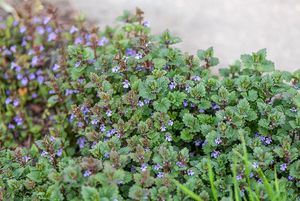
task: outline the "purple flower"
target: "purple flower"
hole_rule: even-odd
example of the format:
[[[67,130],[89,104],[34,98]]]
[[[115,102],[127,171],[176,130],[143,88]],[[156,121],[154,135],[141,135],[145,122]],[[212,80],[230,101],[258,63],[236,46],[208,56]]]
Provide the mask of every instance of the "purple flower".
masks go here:
[[[20,72],[21,71],[21,67],[16,64],[17,63],[12,62],[11,65],[11,69],[13,69],[17,72]]]
[[[136,51],[131,48],[127,48],[125,54],[128,56],[135,56],[136,55]]]
[[[192,88],[188,85],[185,86],[185,91],[188,93],[190,93],[191,89]]]
[[[23,74],[18,73],[17,76],[18,81],[19,80],[23,79]]]
[[[27,28],[25,26],[21,26],[20,29],[20,33],[22,33],[26,32]]]
[[[186,100],[183,101],[183,106],[186,107],[188,106],[188,101]]]
[[[177,163],[176,161],[176,165],[180,168],[184,168],[185,166],[182,162],[178,161]]]
[[[148,21],[144,21],[143,23],[143,27],[144,26],[148,28],[150,27],[150,22]]]
[[[215,143],[218,145],[222,143],[222,141],[220,137],[219,137],[215,139]]]
[[[220,155],[220,152],[216,150],[215,150],[211,153],[211,157],[216,158]]]
[[[112,68],[112,72],[115,73],[117,73],[120,69],[120,67],[118,66],[116,66]]]
[[[271,137],[266,137],[265,140],[265,144],[268,145],[272,143],[272,141]]]
[[[213,102],[212,102],[211,106],[212,104],[212,109],[215,110],[221,109],[219,108],[221,107],[217,104]]]
[[[17,105],[18,107],[20,103],[19,99],[14,99],[13,104],[13,106],[17,107]]]
[[[83,38],[81,37],[77,37],[74,42],[75,44],[76,45],[84,43],[83,42]]]
[[[169,126],[172,126],[174,122],[171,120],[169,120],[168,123]]]
[[[84,137],[80,137],[77,141],[77,145],[78,144],[80,149],[84,148],[86,140]]]
[[[297,108],[293,107],[290,109],[291,112],[296,113],[297,112]]]
[[[27,45],[27,43],[26,39],[23,39],[21,45],[23,47]]]
[[[144,102],[147,106],[150,102],[150,100],[149,99],[145,99]]]
[[[109,158],[110,157],[110,153],[105,153],[104,156],[105,158]]]
[[[43,24],[45,25],[49,23],[51,19],[51,17],[49,16],[45,17],[43,20]]]
[[[74,26],[71,27],[69,32],[71,33],[69,34],[73,34],[78,31],[78,28]]]
[[[197,147],[201,145],[202,144],[202,140],[197,140],[193,143],[195,143],[195,147],[196,145]]]
[[[32,157],[27,156],[23,156],[22,159],[24,161],[27,163],[31,158]]]
[[[172,136],[169,134],[167,134],[165,138],[168,142],[171,142],[172,140]]]
[[[280,169],[281,171],[285,171],[287,169],[287,165],[288,164],[284,163],[280,165]]]
[[[238,181],[241,180],[242,180],[242,175],[237,175],[236,178]]]
[[[144,106],[144,103],[142,101],[138,101],[138,106],[140,107]]]
[[[77,61],[74,65],[75,68],[76,66],[76,68],[80,66],[81,65],[81,61]]]
[[[141,166],[141,168],[140,168],[142,172],[145,172],[147,169],[148,165],[145,163],[144,162]]]
[[[39,61],[38,57],[36,56],[35,55],[32,59],[31,64],[33,67],[37,66]]]
[[[56,64],[54,64],[54,66],[52,68],[53,71],[57,71],[60,67],[60,65]]]
[[[141,59],[143,57],[142,53],[138,53],[135,55],[135,59]]]
[[[7,99],[6,97],[5,104],[7,105],[11,103],[12,101],[12,99],[8,97]]]
[[[14,129],[16,127],[12,124],[8,124],[8,128],[10,129]]]
[[[43,35],[45,33],[45,29],[41,26],[37,27],[36,29],[38,33],[38,34]]]
[[[192,78],[191,79],[195,81],[200,81],[202,79],[198,76],[192,76]]]
[[[77,123],[77,125],[80,129],[81,128],[84,126],[84,123],[80,121],[80,122]]]
[[[252,165],[253,168],[256,169],[259,167],[258,163],[257,162],[253,162]]]
[[[206,111],[204,109],[200,109],[198,110],[200,113],[204,113]]]
[[[51,94],[51,95],[56,93],[55,90],[51,90],[47,93],[50,94]]]
[[[162,172],[158,172],[157,177],[157,178],[161,178],[164,177],[164,173]]]
[[[51,136],[50,135],[50,140],[51,142],[55,142],[56,141],[55,137]]]
[[[158,170],[157,171],[161,169],[163,167],[161,165],[157,163],[154,167],[154,170]]]
[[[41,156],[44,157],[48,155],[48,152],[44,150],[43,152],[42,150]]]
[[[21,80],[21,84],[24,86],[27,86],[28,82],[28,79],[26,77]]]
[[[97,119],[93,119],[91,122],[91,124],[95,125],[99,123],[99,120]]]
[[[101,46],[99,47],[106,45],[109,41],[106,37],[102,37],[98,42],[98,46]]]
[[[188,171],[187,169],[187,173],[189,176],[193,176],[194,175],[194,171],[190,169]]]
[[[169,85],[169,87],[171,90],[176,88],[177,84],[175,82],[171,82]]]
[[[123,84],[123,88],[128,89],[130,86],[130,84],[128,80],[126,80],[122,82]]]
[[[30,73],[28,77],[29,77],[30,80],[34,80],[36,77],[34,73]]]
[[[294,180],[294,177],[290,175],[288,177],[289,182],[290,181]]]
[[[87,170],[86,170],[83,175],[84,177],[88,177],[93,173],[91,171]]]
[[[59,157],[61,157],[63,152],[63,149],[61,148],[57,151],[56,155]]]
[[[34,24],[37,24],[41,22],[41,19],[37,17],[34,17],[32,20],[33,25]]]
[[[37,80],[41,85],[44,81],[44,77],[40,75],[37,77]]]
[[[50,34],[49,32],[48,39],[47,38],[48,42],[50,42],[54,40],[56,40],[57,36],[58,35],[54,32],[51,32]]]
[[[96,62],[96,60],[94,59],[90,59],[86,62],[88,62],[88,64],[92,64]]]
[[[16,50],[16,46],[15,45],[10,47],[10,51],[14,52],[15,54]]]
[[[51,26],[47,26],[46,29],[47,32],[49,33],[53,31],[53,28]]]
[[[65,92],[66,97],[67,96],[71,95],[75,93],[76,93],[80,92],[78,90],[66,89]]]
[[[38,97],[38,94],[37,93],[33,93],[32,96],[33,100],[34,99]]]
[[[162,125],[160,129],[161,129],[162,132],[166,131],[166,126],[164,125]]]
[[[111,110],[107,110],[106,113],[106,114],[108,117],[112,116],[112,111]]]
[[[103,123],[100,127],[100,131],[103,132],[105,132],[106,128],[106,127]]]

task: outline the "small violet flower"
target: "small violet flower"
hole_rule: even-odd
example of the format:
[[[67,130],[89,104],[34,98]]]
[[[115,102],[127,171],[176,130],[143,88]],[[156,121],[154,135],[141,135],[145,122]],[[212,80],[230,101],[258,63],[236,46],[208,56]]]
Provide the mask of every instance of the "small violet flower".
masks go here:
[[[60,67],[58,64],[54,64],[54,66],[52,68],[53,71],[57,71]]]
[[[169,87],[171,90],[176,88],[177,84],[175,82],[171,82],[169,85]]]
[[[157,164],[154,166],[154,170],[158,170],[157,171],[161,169],[163,167],[159,164]]]
[[[166,131],[166,126],[164,125],[162,125],[160,129],[161,129],[162,132]]]
[[[144,103],[142,101],[138,101],[138,106],[140,107],[144,106]]]
[[[112,68],[112,72],[115,73],[117,73],[120,69],[120,67],[118,66],[116,66]]]
[[[84,177],[88,177],[93,173],[91,171],[87,170],[86,170],[83,175]]]
[[[145,163],[144,162],[141,166],[141,168],[140,168],[142,172],[145,172],[147,169],[148,165]]]
[[[130,86],[130,84],[128,80],[124,80],[126,81],[123,81],[123,88],[128,89]]]
[[[211,153],[211,157],[216,158],[220,155],[220,152],[215,150]]]
[[[75,26],[73,26],[71,27],[69,32],[71,33],[69,34],[73,34],[78,31],[78,28]]]
[[[222,141],[220,137],[219,137],[215,139],[215,143],[218,145],[222,143]]]
[[[107,110],[106,113],[106,114],[108,117],[112,116],[112,111],[111,110]]]
[[[172,140],[172,136],[169,134],[167,134],[165,138],[168,142],[171,142]]]
[[[80,149],[84,148],[86,140],[84,137],[80,137],[77,141],[77,145],[78,144]]]
[[[61,147],[56,153],[57,156],[60,157],[62,156],[63,150]]]
[[[187,173],[189,176],[193,176],[194,175],[194,171],[190,169],[188,171],[187,169]]]
[[[287,165],[288,164],[284,163],[280,165],[280,170],[282,171],[286,171],[287,167]]]

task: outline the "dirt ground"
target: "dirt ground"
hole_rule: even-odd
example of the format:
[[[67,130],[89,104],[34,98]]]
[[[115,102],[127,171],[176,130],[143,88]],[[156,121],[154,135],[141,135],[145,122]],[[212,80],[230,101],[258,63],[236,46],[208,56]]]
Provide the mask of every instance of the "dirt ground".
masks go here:
[[[159,33],[168,28],[172,32],[182,38],[183,42],[179,45],[182,49],[191,53],[195,53],[199,49],[203,49],[212,46],[215,48],[216,54],[221,60],[220,66],[222,67],[227,65],[239,58],[240,54],[255,51],[261,48],[267,48],[269,58],[274,61],[278,69],[287,70],[291,71],[300,68],[300,0],[197,0],[69,0],[73,7],[82,12],[90,19],[94,20],[102,27],[105,25],[114,23],[115,18],[122,13],[124,9],[133,10],[138,6],[145,11],[146,18],[150,21],[154,33]]]

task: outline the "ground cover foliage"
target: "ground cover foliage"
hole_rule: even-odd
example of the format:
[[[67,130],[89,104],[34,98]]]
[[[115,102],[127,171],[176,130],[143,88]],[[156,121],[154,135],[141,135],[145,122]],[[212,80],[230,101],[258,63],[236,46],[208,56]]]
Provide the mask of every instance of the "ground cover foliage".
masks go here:
[[[138,8],[135,13],[126,12],[117,19],[122,23],[117,27],[87,28],[81,18],[61,24],[55,9],[37,10],[26,4],[27,10],[18,19],[11,15],[0,17],[0,147],[0,199],[6,200],[185,200],[299,200],[300,170],[299,150],[300,106],[299,86],[300,72],[284,72],[275,70],[273,62],[268,60],[265,49],[249,54],[244,54],[233,64],[220,70],[220,76],[210,72],[219,62],[212,48],[198,51],[196,55],[190,55],[172,46],[181,40],[166,31],[159,35],[151,35],[149,22],[144,19],[143,12]]]

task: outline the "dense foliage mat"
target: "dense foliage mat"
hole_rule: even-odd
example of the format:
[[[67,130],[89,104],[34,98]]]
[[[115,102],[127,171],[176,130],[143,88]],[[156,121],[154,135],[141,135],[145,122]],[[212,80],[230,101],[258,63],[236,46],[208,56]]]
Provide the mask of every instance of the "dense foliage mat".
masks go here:
[[[86,29],[82,20],[61,24],[54,11],[29,12],[18,20],[8,16],[0,20],[0,105],[0,198],[4,200],[173,200],[233,200],[299,200],[300,174],[299,146],[300,106],[299,86],[300,72],[283,72],[274,70],[274,64],[266,58],[266,50],[244,55],[232,65],[220,71],[220,76],[210,73],[211,68],[219,63],[212,48],[198,51],[196,57],[171,46],[181,40],[166,31],[159,35],[150,35],[149,22],[144,20],[142,11],[138,9],[134,15],[126,11],[119,19],[123,24],[114,28],[106,27],[102,32],[96,28]]]

